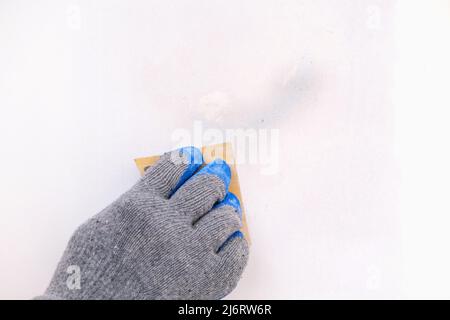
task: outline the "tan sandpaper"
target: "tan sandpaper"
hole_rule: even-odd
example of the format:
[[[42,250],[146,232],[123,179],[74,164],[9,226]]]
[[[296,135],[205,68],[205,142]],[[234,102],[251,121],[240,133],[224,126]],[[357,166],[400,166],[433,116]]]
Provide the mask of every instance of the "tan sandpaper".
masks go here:
[[[233,152],[232,145],[229,143],[222,143],[224,144],[219,144],[207,146],[202,147],[202,151],[204,159],[204,161],[206,164],[218,158],[224,159],[229,165],[231,170],[231,179],[229,189],[230,193],[231,192],[237,196],[241,204],[242,214],[242,226],[241,230],[245,236],[248,242],[250,243],[250,239],[243,201],[239,183],[239,180],[236,168],[235,158]],[[142,176],[146,168],[156,163],[160,156],[156,155],[157,156],[153,156],[138,158],[134,160]]]

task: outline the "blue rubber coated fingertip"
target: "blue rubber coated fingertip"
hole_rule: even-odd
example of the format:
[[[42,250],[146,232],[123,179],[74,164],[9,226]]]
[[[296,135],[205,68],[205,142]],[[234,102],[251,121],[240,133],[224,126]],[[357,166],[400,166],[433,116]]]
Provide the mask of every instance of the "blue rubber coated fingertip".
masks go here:
[[[197,165],[197,168],[201,165],[203,164],[203,157],[202,153],[198,148],[191,146],[188,147],[184,147],[179,149],[180,156],[184,156],[187,160],[189,165],[190,164]]]
[[[230,183],[231,177],[231,170],[229,166],[224,160],[220,159],[216,159],[201,169],[198,173],[199,174],[211,174],[216,176],[222,180],[224,184],[226,189],[228,189]]]
[[[236,231],[228,237],[228,238],[219,248],[217,252],[219,252],[231,241],[236,238],[244,238],[244,236],[242,232],[238,230],[239,231]]]
[[[242,232],[238,230],[239,231],[234,232],[228,239],[227,241],[230,241],[235,238],[244,238],[244,236]]]
[[[190,146],[191,147],[185,147],[178,149],[179,155],[183,157],[183,161],[188,165],[185,171],[180,178],[175,188],[172,190],[171,195],[177,190],[194,174],[203,163],[203,157],[202,153],[198,148]]]
[[[242,216],[242,212],[239,199],[233,193],[229,192],[228,192],[224,199],[216,204],[214,207],[215,208],[219,208],[227,205],[232,207],[235,208],[235,209],[239,216],[240,217]]]

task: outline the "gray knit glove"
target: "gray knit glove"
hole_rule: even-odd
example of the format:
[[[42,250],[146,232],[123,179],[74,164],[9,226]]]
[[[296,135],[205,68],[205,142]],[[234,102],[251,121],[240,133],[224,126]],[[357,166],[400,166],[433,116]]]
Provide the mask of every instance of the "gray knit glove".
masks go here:
[[[239,200],[227,191],[230,180],[230,169],[224,161],[215,161],[197,171],[202,163],[202,154],[197,148],[188,147],[163,155],[155,165],[148,168],[143,178],[133,187],[108,207],[79,227],[71,238],[49,286],[42,298],[47,299],[221,299],[235,288],[248,259],[248,244],[239,230],[241,225]]]

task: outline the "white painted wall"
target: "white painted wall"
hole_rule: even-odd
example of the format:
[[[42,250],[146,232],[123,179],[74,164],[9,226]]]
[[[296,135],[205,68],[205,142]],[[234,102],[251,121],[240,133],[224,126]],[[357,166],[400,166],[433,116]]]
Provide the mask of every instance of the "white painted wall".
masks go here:
[[[30,298],[43,292],[71,233],[80,223],[106,206],[134,183],[139,176],[132,158],[164,152],[174,146],[171,136],[176,129],[191,129],[197,119],[207,128],[267,128],[280,130],[280,171],[273,176],[262,175],[259,166],[243,165],[239,170],[253,243],[251,258],[243,278],[231,298],[385,298],[405,297],[450,298],[450,282],[448,182],[450,177],[448,142],[450,51],[450,1],[329,0],[309,1],[117,1],[0,1],[0,298]]]

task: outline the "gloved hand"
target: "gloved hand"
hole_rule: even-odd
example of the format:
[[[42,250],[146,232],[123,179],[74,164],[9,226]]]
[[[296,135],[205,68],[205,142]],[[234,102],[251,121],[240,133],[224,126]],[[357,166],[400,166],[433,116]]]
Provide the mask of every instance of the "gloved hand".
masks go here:
[[[149,167],[141,180],[117,200],[78,228],[70,240],[51,282],[42,299],[221,299],[234,289],[248,260],[248,244],[239,230],[241,226],[239,202],[235,196],[227,192],[230,180],[230,169],[224,161],[214,161],[198,171],[203,160],[201,152],[195,148],[190,147],[164,154],[154,166]]]

